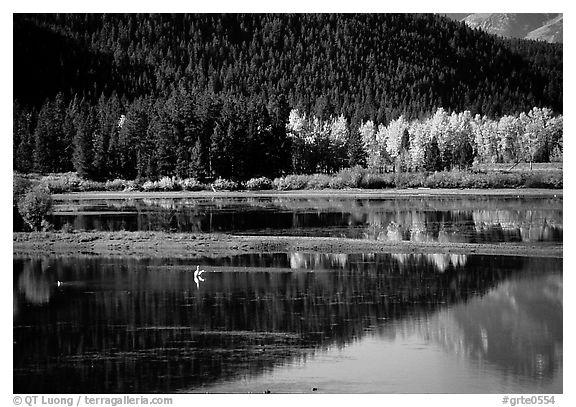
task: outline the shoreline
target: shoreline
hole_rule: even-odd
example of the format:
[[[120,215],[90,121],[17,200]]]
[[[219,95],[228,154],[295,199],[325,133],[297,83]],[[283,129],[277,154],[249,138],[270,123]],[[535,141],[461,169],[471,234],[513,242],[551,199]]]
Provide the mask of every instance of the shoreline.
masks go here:
[[[150,258],[173,257],[183,258],[206,257],[217,257],[253,253],[303,252],[314,253],[366,253],[465,254],[563,258],[563,244],[513,243],[484,244],[466,243],[413,242],[409,241],[396,242],[327,237],[269,236],[255,236],[209,233],[126,232],[74,232],[70,233],[56,232],[13,232],[13,258],[43,256],[97,256]]]
[[[57,194],[52,194],[53,199],[57,201],[68,200],[125,199],[158,198],[208,198],[217,197],[221,198],[268,197],[292,197],[297,198],[320,197],[373,198],[402,198],[428,196],[434,197],[439,196],[455,197],[464,196],[524,197],[550,197],[563,198],[563,189],[548,189],[532,188],[510,189],[464,189],[448,188],[442,189],[420,188],[396,189],[373,189],[351,188],[349,189],[322,189],[288,190],[284,191],[274,190],[248,191],[167,191],[163,192],[157,191],[152,192],[130,191],[105,191],[77,192]]]

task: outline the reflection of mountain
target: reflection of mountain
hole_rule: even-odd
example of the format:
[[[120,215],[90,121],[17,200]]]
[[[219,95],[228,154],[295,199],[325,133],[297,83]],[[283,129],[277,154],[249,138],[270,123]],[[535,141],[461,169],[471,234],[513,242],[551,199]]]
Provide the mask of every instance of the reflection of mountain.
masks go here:
[[[525,377],[537,382],[549,380],[562,366],[562,350],[563,334],[562,317],[563,311],[562,288],[562,275],[552,272],[545,275],[512,278],[499,284],[480,297],[474,297],[464,303],[459,303],[423,319],[404,321],[402,331],[407,332],[417,331],[420,335],[428,340],[439,344],[446,350],[460,357],[483,365],[488,363],[497,368],[504,377]]]
[[[402,262],[390,255],[350,255],[346,258],[324,258],[278,255],[251,255],[222,259],[200,259],[196,261],[162,260],[61,259],[48,262],[60,281],[87,281],[86,287],[72,286],[60,291],[46,307],[22,307],[15,318],[14,339],[14,392],[135,392],[172,391],[247,374],[254,374],[330,346],[344,346],[364,336],[368,330],[385,329],[388,323],[407,319],[420,319],[451,304],[459,304],[489,290],[514,276],[527,276],[547,270],[561,269],[561,260],[478,256],[469,256],[465,266],[448,267],[442,274],[424,257],[403,258]],[[191,270],[198,262],[207,270],[206,281],[197,291]],[[42,267],[39,261],[15,261],[15,279],[27,267],[37,271]],[[316,272],[289,271],[293,260],[313,268]],[[271,264],[286,271],[263,273],[257,266]],[[228,272],[212,272],[210,266],[236,265]],[[232,271],[240,267],[252,267],[245,271]]]
[[[483,295],[471,297],[468,301],[455,303],[431,313],[388,321],[376,327],[374,332],[342,348],[332,348],[317,354],[305,364],[292,363],[288,366],[279,366],[260,375],[217,383],[207,388],[207,392],[245,392],[249,389],[261,391],[269,387],[274,392],[299,392],[313,383],[325,393],[344,393],[349,392],[384,393],[400,391],[404,393],[528,393],[537,394],[562,393],[562,276],[552,271],[547,273],[511,276]]]
[[[118,230],[164,230],[188,232],[226,232],[260,234],[278,234],[320,236],[339,236],[392,241],[409,240],[419,242],[449,242],[464,243],[468,242],[541,241],[562,241],[563,212],[561,199],[533,198],[516,199],[475,197],[469,198],[451,198],[413,197],[404,199],[344,199],[320,197],[310,198],[278,198],[158,199],[141,199],[69,202],[57,206],[53,221],[57,229],[69,222],[75,229]]]

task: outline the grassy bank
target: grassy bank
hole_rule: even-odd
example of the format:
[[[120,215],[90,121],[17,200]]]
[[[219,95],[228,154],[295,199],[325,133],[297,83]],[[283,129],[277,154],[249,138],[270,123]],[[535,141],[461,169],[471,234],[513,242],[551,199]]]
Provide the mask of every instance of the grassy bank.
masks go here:
[[[65,193],[53,195],[53,199],[57,202],[72,200],[138,199],[155,198],[161,199],[180,198],[268,198],[278,197],[309,198],[321,197],[365,199],[436,197],[508,197],[523,198],[534,197],[563,199],[563,190],[530,188],[526,189],[443,189],[412,188],[408,189],[349,189],[293,190],[280,191],[276,190],[256,191],[196,191],[192,192],[182,191],[149,192],[131,191],[119,191],[115,192],[99,191]]]
[[[385,173],[381,174],[357,167],[330,174],[288,175],[272,179],[263,177],[242,181],[219,179],[204,183],[192,178],[184,179],[166,177],[159,180],[116,180],[100,182],[81,179],[74,173],[39,175],[14,175],[14,191],[20,190],[23,184],[43,185],[53,194],[77,192],[107,191],[112,192],[127,191],[150,192],[191,191],[237,191],[241,190],[256,191],[277,190],[281,191],[300,190],[346,189],[350,188],[373,189],[422,188],[461,189],[535,188],[556,189],[563,189],[562,170],[523,170],[507,171],[486,169],[470,171],[446,171],[430,173],[424,172]]]

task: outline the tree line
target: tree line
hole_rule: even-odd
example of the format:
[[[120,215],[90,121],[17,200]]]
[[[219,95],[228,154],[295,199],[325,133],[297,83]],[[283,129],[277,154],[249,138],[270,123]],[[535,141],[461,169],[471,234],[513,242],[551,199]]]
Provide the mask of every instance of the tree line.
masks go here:
[[[94,107],[84,100],[73,99],[68,105],[61,94],[51,101],[45,103],[36,117],[14,103],[14,170],[22,172],[58,172],[77,171],[79,175],[87,179],[102,180],[118,178],[129,179],[155,179],[162,176],[203,179],[217,176],[225,178],[244,179],[261,176],[272,176],[290,171],[290,147],[285,128],[289,107],[282,97],[272,99],[265,105],[255,98],[228,98],[205,93],[192,94],[182,88],[166,99],[140,98],[126,105],[114,94],[109,98],[102,96]]]
[[[449,113],[441,107],[426,119],[409,121],[402,116],[386,125],[367,120],[354,129],[344,115],[323,119],[291,109],[284,98],[272,98],[266,106],[257,98],[236,99],[216,96],[210,93],[197,94],[181,89],[166,99],[140,98],[126,105],[115,95],[109,98],[102,95],[95,107],[83,100],[74,99],[66,105],[62,94],[45,103],[36,117],[14,103],[14,169],[20,172],[61,172],[76,171],[82,177],[95,180],[122,179],[157,179],[164,176],[204,180],[218,177],[240,180],[258,177],[273,177],[286,174],[334,173],[344,168],[359,165],[380,170],[391,165],[397,171],[430,171],[468,167],[474,162],[504,163],[561,160],[563,152],[563,117],[546,108],[533,108],[529,112],[493,119],[466,111]]]
[[[479,163],[502,163],[563,161],[563,115],[554,115],[550,109],[535,107],[528,112],[517,115],[505,115],[498,119],[491,119],[485,116],[472,115],[470,111],[449,113],[441,107],[427,119],[408,121],[402,116],[388,124],[376,124],[370,120],[361,123],[356,132],[350,133],[344,116],[323,121],[313,116],[308,116],[294,109],[290,112],[287,130],[292,143],[292,170],[296,173],[334,172],[346,166],[360,165],[379,170],[391,165],[395,171],[438,171],[448,169],[470,167],[475,161]]]
[[[370,121],[363,123],[359,130],[368,166],[376,167],[387,164],[394,164],[401,169],[416,171],[420,170],[433,171],[448,169],[470,167],[474,161],[481,163],[505,163],[562,161],[563,153],[563,115],[554,115],[550,109],[535,107],[528,112],[517,115],[505,115],[498,119],[491,119],[485,116],[472,115],[470,111],[449,113],[440,107],[431,117],[424,120],[408,121],[402,116],[387,125],[376,126]]]

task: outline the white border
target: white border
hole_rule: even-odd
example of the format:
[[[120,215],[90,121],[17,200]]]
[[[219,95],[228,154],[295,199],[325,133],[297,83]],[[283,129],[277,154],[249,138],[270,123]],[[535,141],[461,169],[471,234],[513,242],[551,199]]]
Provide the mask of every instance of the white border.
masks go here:
[[[2,155],[2,166],[1,177],[3,190],[9,191],[11,187],[12,171],[12,43],[12,13],[17,12],[256,12],[497,12],[563,12],[565,21],[564,31],[564,96],[565,155],[564,170],[564,196],[565,208],[564,229],[570,231],[575,225],[575,214],[571,211],[574,201],[575,164],[571,160],[571,155],[575,150],[574,142],[575,132],[571,100],[574,93],[574,14],[568,2],[558,1],[508,1],[484,0],[480,2],[450,1],[405,1],[397,2],[356,0],[352,1],[328,1],[292,0],[285,2],[256,1],[252,0],[197,2],[192,1],[150,0],[133,1],[101,0],[94,2],[51,0],[37,1],[10,1],[1,3],[0,25],[2,49],[7,57],[2,67],[2,132],[0,151]],[[304,403],[343,405],[354,402],[378,403],[396,405],[455,406],[501,406],[501,397],[497,395],[409,395],[402,395],[206,395],[174,395],[174,405],[182,406],[199,403],[263,406],[275,405],[282,406]],[[571,321],[574,303],[570,294],[574,284],[574,261],[570,255],[564,259],[564,287],[568,287],[564,305],[564,373],[564,394],[556,397],[556,406],[574,405],[573,372],[574,352],[571,348],[574,337]],[[0,344],[4,351],[0,405],[12,406],[12,299],[11,284],[4,283],[1,312],[4,329]],[[11,232],[12,218],[8,191],[2,203],[3,224],[7,225],[2,233],[2,256],[6,281],[12,282],[11,263],[12,253]],[[572,246],[571,236],[566,233],[564,245],[569,253]]]

